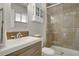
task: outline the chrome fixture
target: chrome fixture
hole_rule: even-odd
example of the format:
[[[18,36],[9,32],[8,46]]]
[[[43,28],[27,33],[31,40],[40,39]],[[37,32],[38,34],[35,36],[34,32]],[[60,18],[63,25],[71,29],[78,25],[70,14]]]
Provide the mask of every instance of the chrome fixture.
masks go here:
[[[23,36],[20,32],[18,33],[17,34],[16,38],[19,38]]]

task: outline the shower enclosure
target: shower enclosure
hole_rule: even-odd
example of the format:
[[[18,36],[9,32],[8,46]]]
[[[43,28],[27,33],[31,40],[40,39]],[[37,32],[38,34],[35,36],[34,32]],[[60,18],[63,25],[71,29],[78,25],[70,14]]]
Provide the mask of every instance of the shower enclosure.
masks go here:
[[[46,45],[47,47],[51,47],[53,45],[59,46],[71,49],[78,50],[79,50],[79,45],[78,47],[79,43],[79,3],[60,3],[62,4],[58,4],[49,8],[47,8],[47,41]]]

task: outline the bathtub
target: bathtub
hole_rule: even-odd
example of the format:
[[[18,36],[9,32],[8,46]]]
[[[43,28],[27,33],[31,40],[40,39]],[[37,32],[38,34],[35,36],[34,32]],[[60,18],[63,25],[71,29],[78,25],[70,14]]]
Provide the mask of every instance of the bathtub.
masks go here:
[[[51,47],[55,52],[54,56],[79,56],[79,51],[66,48],[65,48],[58,46],[51,46]]]

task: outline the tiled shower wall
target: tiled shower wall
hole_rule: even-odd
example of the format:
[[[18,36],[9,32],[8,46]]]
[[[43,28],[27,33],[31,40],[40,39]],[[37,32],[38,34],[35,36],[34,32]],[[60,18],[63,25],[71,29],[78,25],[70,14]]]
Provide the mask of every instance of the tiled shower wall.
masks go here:
[[[74,49],[79,50],[79,4],[77,3],[67,3],[63,4],[60,4],[54,7],[50,8],[46,11],[48,11],[48,15],[47,18],[48,16],[47,22],[48,20],[47,25],[47,40],[51,42],[48,43],[52,43],[49,45],[55,44],[59,45],[63,47]],[[52,15],[52,19],[50,18]],[[51,36],[51,40],[50,38]]]

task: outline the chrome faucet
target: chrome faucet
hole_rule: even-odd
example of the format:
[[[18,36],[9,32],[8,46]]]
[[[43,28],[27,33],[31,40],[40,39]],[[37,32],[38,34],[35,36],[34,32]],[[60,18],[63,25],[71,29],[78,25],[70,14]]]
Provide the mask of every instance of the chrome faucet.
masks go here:
[[[23,36],[20,32],[16,34],[18,35],[15,37],[20,38],[22,36]]]

